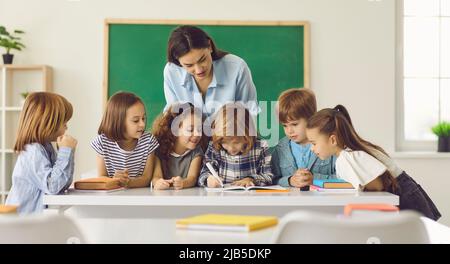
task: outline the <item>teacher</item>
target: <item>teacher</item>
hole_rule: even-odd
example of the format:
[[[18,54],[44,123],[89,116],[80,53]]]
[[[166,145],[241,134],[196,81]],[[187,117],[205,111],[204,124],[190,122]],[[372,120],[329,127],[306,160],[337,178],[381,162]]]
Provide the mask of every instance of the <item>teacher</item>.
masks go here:
[[[170,104],[177,102],[181,103],[188,102],[202,110],[204,116],[209,117],[221,108],[221,106],[230,102],[240,102],[246,106],[254,116],[258,113],[256,89],[252,79],[251,73],[245,61],[239,57],[228,53],[218,49],[209,35],[198,27],[185,25],[178,27],[172,31],[168,42],[167,55],[167,63],[164,69],[164,90],[166,102],[166,110]]]

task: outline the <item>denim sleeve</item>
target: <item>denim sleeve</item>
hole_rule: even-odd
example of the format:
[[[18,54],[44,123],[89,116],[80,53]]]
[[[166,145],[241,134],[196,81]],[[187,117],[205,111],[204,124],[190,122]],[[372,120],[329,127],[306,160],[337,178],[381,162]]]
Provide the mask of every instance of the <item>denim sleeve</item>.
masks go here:
[[[271,165],[273,176],[273,183],[276,184],[286,187],[289,187],[289,177],[283,177],[280,166],[280,163],[279,152],[277,148],[276,147],[272,153],[272,156]]]
[[[48,194],[57,194],[69,186],[73,179],[73,172],[74,168],[73,157],[73,149],[66,147],[60,147],[57,156],[55,163],[52,165],[50,160],[46,156],[44,153],[37,153],[40,151],[45,151],[43,150],[36,150],[35,153],[29,153],[32,154],[30,161],[31,170],[35,177],[37,177],[37,181],[39,184],[38,188],[44,192]]]
[[[333,179],[337,178],[335,174],[330,174],[332,175],[317,173],[313,173],[314,180],[315,179]]]
[[[274,174],[273,183],[285,187],[292,187],[289,183],[289,178],[293,175],[283,175],[282,170],[280,166],[280,157],[279,152],[277,148],[276,147],[272,154],[272,171]]]

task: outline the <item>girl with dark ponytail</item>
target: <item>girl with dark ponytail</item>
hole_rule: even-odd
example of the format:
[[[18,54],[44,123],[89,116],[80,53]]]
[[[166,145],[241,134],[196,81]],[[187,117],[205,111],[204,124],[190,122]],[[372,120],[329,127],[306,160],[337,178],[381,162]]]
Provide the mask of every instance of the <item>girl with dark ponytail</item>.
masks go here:
[[[308,120],[306,133],[308,138],[312,145],[311,149],[320,159],[325,159],[333,155],[337,155],[336,164],[336,173],[338,178],[341,178],[349,182],[356,188],[365,191],[386,191],[400,196],[400,210],[408,209],[415,210],[434,220],[439,219],[441,215],[433,202],[419,184],[416,183],[408,174],[398,167],[385,151],[380,147],[361,138],[356,132],[354,128],[349,114],[346,108],[340,104],[335,107],[323,109],[316,113]]]

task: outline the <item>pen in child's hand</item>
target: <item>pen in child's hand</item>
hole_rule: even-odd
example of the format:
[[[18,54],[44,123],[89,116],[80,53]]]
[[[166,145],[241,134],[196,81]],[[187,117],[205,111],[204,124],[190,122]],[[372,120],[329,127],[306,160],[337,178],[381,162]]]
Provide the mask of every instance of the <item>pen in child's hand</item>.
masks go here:
[[[223,184],[223,183],[221,179],[218,175],[217,173],[209,162],[207,162],[206,165],[207,167],[210,171],[212,176],[220,183],[222,189],[224,187]]]

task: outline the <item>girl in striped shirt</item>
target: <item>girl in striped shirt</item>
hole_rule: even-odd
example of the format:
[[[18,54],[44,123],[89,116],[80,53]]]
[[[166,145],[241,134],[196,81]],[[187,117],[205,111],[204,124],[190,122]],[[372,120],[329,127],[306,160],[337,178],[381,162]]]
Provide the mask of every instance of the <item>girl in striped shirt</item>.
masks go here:
[[[216,171],[224,184],[229,183],[240,186],[267,185],[271,185],[273,175],[271,171],[271,156],[266,142],[259,139],[256,134],[255,124],[247,108],[239,103],[230,103],[223,106],[217,113],[213,121],[212,138],[206,151],[202,170],[199,179],[199,186],[206,186],[211,188],[220,187],[220,183],[211,174],[205,163],[210,163]]]
[[[104,176],[118,178],[122,186],[131,188],[136,187],[144,187],[149,186],[153,173],[155,161],[154,151],[159,145],[155,137],[149,133],[145,132],[146,120],[146,114],[145,107],[141,99],[133,93],[120,92],[113,95],[109,100],[98,131],[98,135],[90,144],[97,153],[97,168],[99,176]]]
[[[202,138],[202,113],[200,109],[196,108],[190,103],[175,103],[168,108],[164,113],[155,120],[152,131],[160,143],[160,147],[156,152],[157,157],[156,160],[155,170],[152,182],[156,189],[161,190],[170,188],[179,189],[194,187],[196,185],[202,164],[203,152],[199,144]]]

